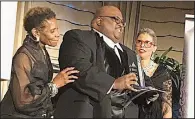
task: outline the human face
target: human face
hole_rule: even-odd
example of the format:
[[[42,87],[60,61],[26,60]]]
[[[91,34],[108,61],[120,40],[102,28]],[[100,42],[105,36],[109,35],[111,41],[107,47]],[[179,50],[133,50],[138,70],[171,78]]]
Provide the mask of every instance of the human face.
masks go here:
[[[59,40],[59,33],[57,24],[57,20],[54,18],[44,21],[44,27],[39,30],[40,38],[41,43],[45,45],[48,45],[54,47],[56,46]]]
[[[103,13],[99,16],[100,22],[100,32],[101,32],[106,36],[112,40],[112,41],[116,43],[120,42],[121,39],[123,34],[124,26],[123,18],[121,13],[119,9],[114,7],[110,7],[106,9],[105,9]]]
[[[140,34],[136,40],[136,50],[139,55],[141,58],[142,59],[150,59],[153,52],[155,52],[157,48],[158,47],[154,45],[153,37],[146,33],[142,33],[144,34]]]

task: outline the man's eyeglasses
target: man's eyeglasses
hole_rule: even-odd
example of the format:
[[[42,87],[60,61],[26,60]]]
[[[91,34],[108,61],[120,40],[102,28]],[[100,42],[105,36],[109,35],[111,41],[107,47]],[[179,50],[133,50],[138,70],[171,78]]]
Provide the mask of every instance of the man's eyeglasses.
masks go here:
[[[147,41],[136,40],[136,45],[137,47],[142,46],[143,43],[145,48],[149,48],[153,45],[154,47],[155,45],[153,42]]]
[[[102,17],[107,17],[112,19],[118,24],[122,23],[124,28],[126,26],[126,22],[120,19],[119,17],[115,16],[99,16]]]

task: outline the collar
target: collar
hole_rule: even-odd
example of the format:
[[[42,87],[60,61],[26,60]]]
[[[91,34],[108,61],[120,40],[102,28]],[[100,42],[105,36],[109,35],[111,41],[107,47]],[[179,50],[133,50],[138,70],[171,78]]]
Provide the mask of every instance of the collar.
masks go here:
[[[116,45],[118,49],[119,48],[123,53],[123,50],[119,43],[115,43],[110,39],[106,36],[100,32],[93,28],[94,31],[98,33],[100,37],[103,37],[104,42],[110,47],[114,49],[115,44]]]
[[[31,47],[32,47],[32,48],[37,50],[42,49],[39,43],[40,42],[35,40],[37,39],[34,39],[31,35],[27,34],[25,40],[24,38],[23,44],[25,44]]]

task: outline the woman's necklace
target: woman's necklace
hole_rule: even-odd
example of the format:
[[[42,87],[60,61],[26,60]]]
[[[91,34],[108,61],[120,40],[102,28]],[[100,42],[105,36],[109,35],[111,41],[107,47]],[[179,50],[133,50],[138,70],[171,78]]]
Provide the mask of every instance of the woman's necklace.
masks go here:
[[[154,69],[155,65],[154,61],[150,60],[149,64],[145,67],[143,67],[143,70],[147,76],[150,76],[151,75],[151,71],[154,71],[151,69]]]

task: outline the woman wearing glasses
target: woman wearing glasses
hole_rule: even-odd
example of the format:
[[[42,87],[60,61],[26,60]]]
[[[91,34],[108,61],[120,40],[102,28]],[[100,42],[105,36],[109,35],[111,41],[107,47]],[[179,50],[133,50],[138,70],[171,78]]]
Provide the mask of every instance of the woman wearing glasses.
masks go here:
[[[141,59],[141,65],[145,74],[145,77],[146,85],[153,85],[155,88],[160,89],[166,91],[166,93],[163,93],[159,94],[159,96],[157,100],[148,104],[140,105],[139,117],[142,118],[172,118],[172,86],[171,79],[168,72],[164,66],[160,64],[156,64],[152,59],[153,53],[156,51],[157,47],[157,38],[154,31],[152,29],[146,28],[144,28],[140,30],[137,36],[136,43],[136,50]]]

